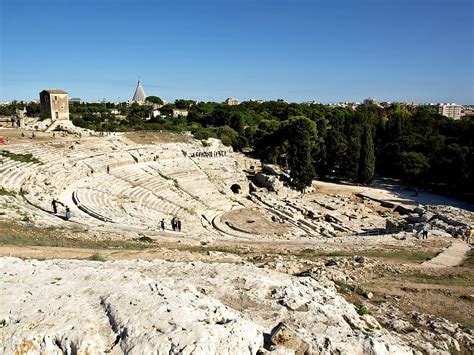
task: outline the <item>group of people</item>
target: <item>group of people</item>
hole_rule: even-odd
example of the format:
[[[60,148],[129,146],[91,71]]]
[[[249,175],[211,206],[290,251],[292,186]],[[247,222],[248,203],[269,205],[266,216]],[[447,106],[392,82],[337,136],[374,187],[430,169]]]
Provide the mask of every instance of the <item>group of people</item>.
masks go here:
[[[227,151],[197,151],[199,152],[194,152],[190,154],[190,157],[202,157],[206,158],[219,157],[225,157],[227,153]]]
[[[181,230],[181,220],[175,217],[174,216],[171,220],[171,222],[172,230],[180,232]],[[163,231],[165,231],[165,221],[163,218],[160,223],[161,229]]]
[[[115,136],[117,135],[116,132],[99,132],[99,137],[110,136]]]
[[[58,205],[65,207],[65,220],[68,221],[70,220],[71,216],[70,208],[66,205],[65,205],[61,202],[55,199],[53,199],[52,202],[53,213],[56,215],[58,212]]]
[[[68,135],[69,135],[67,131],[60,131],[59,133],[60,137],[68,137]],[[82,138],[82,134],[81,133],[77,133],[75,134],[78,138]],[[56,133],[54,131],[52,134],[53,139],[54,138],[56,137]]]

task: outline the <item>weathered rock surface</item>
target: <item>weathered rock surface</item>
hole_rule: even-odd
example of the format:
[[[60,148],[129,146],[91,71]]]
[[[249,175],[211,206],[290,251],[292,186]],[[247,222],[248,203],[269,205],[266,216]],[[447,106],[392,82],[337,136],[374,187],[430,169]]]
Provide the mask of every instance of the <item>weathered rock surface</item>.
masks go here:
[[[42,261],[2,258],[0,262],[0,326],[0,353],[36,353],[143,354],[153,353],[166,354],[255,354],[260,350],[273,352],[265,340],[276,326],[282,321],[295,331],[291,334],[315,353],[386,354],[411,354],[415,352],[399,336],[380,327],[375,319],[358,315],[354,306],[337,294],[332,283],[319,282],[310,277],[296,277],[247,265],[191,263],[178,263],[159,261],[127,261],[105,262],[59,260]],[[294,349],[285,349],[285,353],[294,353]]]

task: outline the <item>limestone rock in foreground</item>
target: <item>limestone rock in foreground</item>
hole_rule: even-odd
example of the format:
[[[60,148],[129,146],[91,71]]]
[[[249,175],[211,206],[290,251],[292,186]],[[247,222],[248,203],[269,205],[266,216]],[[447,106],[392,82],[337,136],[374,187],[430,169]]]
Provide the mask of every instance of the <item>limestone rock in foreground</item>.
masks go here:
[[[100,262],[61,260],[39,261],[0,257],[0,353],[49,354],[61,353],[118,354],[256,354],[259,350],[266,351],[272,350],[270,344],[264,342],[277,324],[284,322],[290,326],[302,344],[307,344],[309,353],[392,354],[414,354],[413,350],[397,335],[381,328],[377,321],[369,316],[359,317],[354,307],[337,294],[332,284],[322,283],[308,277],[295,277],[247,265],[191,263],[178,263],[159,261],[132,261]],[[295,353],[294,349],[279,348],[269,353]]]
[[[104,268],[102,263],[87,262],[31,261],[24,262],[18,259],[8,258],[0,260],[2,273],[0,281],[2,300],[0,307],[0,322],[5,324],[0,330],[0,354],[12,354],[16,351],[27,354],[47,353],[52,354],[58,353],[101,354],[105,352],[135,354],[192,354],[256,353],[262,344],[263,329],[247,319],[241,314],[223,305],[220,301],[201,294],[192,286],[173,288],[173,280],[153,280],[134,270],[118,272],[112,268]]]

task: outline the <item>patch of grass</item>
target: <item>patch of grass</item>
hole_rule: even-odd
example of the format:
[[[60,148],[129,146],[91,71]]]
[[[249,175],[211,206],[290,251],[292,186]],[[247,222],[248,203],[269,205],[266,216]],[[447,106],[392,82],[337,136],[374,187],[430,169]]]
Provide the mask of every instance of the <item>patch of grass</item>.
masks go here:
[[[179,183],[178,183],[177,179],[169,177],[170,176],[165,175],[158,171],[159,176],[166,180],[174,181],[173,182],[173,184],[175,188],[179,189],[180,187]]]
[[[365,315],[369,314],[369,310],[364,305],[360,304],[355,304],[356,310],[358,314],[362,316]]]
[[[360,296],[361,296],[365,297],[366,293],[363,289],[358,286],[356,286],[349,284],[342,280],[337,280],[333,282],[338,286],[338,291],[341,293],[348,294],[352,292],[354,292]]]
[[[142,236],[142,237],[136,239],[137,241],[145,243],[154,243],[154,240],[151,238],[146,236]]]
[[[354,256],[358,254],[353,254],[345,252],[339,251],[334,251],[332,252],[326,253],[325,256],[332,257],[343,257]]]
[[[185,246],[181,248],[178,248],[178,250],[199,253],[206,253],[210,251],[226,253],[230,254],[241,255],[246,253],[246,251],[235,248],[217,247],[189,246]]]
[[[437,275],[439,274],[429,274],[431,273],[415,270],[404,275],[405,278],[411,281],[428,284],[442,285],[459,286],[472,286],[474,283],[474,277],[473,273],[460,271],[447,274]]]
[[[359,253],[351,253],[343,251],[322,252],[314,249],[308,248],[300,250],[297,254],[298,256],[317,257],[348,257],[358,255],[362,255]]]
[[[39,159],[34,158],[32,154],[18,154],[3,150],[0,150],[0,155],[15,161],[30,163],[29,162],[40,164],[42,164],[42,163]]]
[[[89,240],[66,238],[61,236],[61,232],[56,229],[50,228],[39,228],[32,226],[13,225],[10,223],[0,223],[0,245],[19,246],[31,246],[54,247],[72,248],[95,249],[139,250],[146,249],[150,247],[149,243],[145,243],[137,241],[96,240]]]
[[[303,249],[296,253],[296,256],[310,258],[333,257],[345,257],[362,256],[372,258],[392,259],[402,262],[415,262],[420,263],[431,259],[438,254],[437,252],[431,251],[419,251],[399,249],[391,250],[370,250],[362,251],[358,250],[353,252],[343,251],[322,252],[320,251],[307,248],[309,249]]]
[[[342,280],[337,280],[333,282],[339,287],[339,292],[342,293],[348,293],[354,290],[354,287],[351,285]]]
[[[15,196],[16,194],[17,193],[4,189],[6,188],[0,187],[0,196]]]
[[[361,252],[361,255],[364,256],[377,258],[381,258],[396,259],[402,261],[423,262],[431,259],[436,256],[439,252],[427,251],[423,251],[401,250],[395,250],[391,251],[365,251]]]
[[[166,180],[172,180],[171,178],[166,175],[162,174],[159,170],[158,172],[159,176]]]
[[[94,261],[98,261],[102,262],[106,261],[106,259],[98,253],[95,253],[89,257],[88,260]]]
[[[461,266],[468,267],[474,267],[474,249],[471,249],[467,254],[466,258],[465,259],[461,265]]]

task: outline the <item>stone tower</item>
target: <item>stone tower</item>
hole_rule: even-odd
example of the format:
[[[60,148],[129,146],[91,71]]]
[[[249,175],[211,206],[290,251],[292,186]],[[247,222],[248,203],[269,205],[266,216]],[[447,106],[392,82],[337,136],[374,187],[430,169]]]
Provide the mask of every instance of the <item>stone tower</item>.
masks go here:
[[[50,116],[52,121],[59,120],[69,120],[69,111],[68,92],[61,90],[44,90],[40,92],[40,102],[41,114],[46,114]]]

